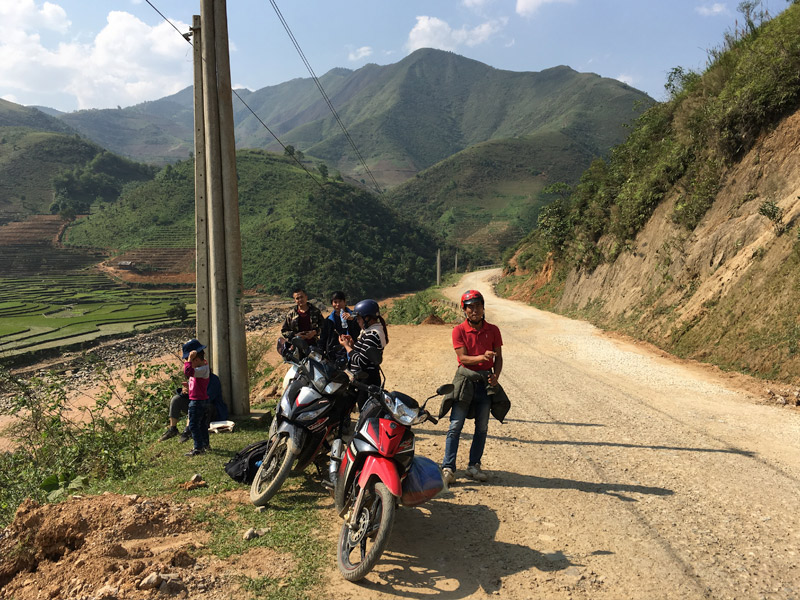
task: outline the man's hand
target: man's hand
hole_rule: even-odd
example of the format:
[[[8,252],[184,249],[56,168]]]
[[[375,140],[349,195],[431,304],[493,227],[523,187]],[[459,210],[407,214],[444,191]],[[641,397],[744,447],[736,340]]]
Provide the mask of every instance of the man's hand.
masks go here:
[[[496,386],[498,382],[498,378],[496,374],[495,373],[491,373],[488,377],[488,384],[491,386]]]
[[[316,331],[314,330],[310,330],[308,331],[299,332],[298,336],[299,335],[302,338],[306,340],[311,340],[315,338],[316,336]]]
[[[496,352],[490,350],[486,350],[488,351],[485,351],[483,356],[485,361],[494,361],[494,360],[496,356]]]
[[[189,362],[194,362],[195,359],[197,355],[197,351],[196,350],[192,350],[189,354],[188,359]]]

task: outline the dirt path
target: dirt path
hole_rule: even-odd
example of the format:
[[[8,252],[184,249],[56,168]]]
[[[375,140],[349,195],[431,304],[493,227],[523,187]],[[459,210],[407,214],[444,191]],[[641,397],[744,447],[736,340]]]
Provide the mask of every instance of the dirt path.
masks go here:
[[[501,381],[512,400],[512,409],[504,426],[492,420],[483,465],[490,473],[490,481],[479,485],[461,476],[449,493],[416,509],[400,509],[388,548],[378,566],[360,586],[343,581],[334,566],[319,598],[482,598],[493,596],[516,599],[541,598],[800,598],[800,573],[796,570],[800,548],[800,517],[796,508],[800,477],[800,413],[760,403],[719,374],[672,361],[631,343],[612,339],[590,326],[494,297],[487,282],[496,272],[473,273],[448,293],[455,301],[463,289],[478,288],[487,296],[487,318],[503,331],[505,366]],[[450,342],[450,326],[393,327],[385,362],[389,385],[422,399],[452,377],[455,362]],[[441,461],[447,423],[418,428],[418,452]],[[458,468],[464,469],[470,436],[463,435]],[[334,540],[341,524],[330,514],[330,537]]]

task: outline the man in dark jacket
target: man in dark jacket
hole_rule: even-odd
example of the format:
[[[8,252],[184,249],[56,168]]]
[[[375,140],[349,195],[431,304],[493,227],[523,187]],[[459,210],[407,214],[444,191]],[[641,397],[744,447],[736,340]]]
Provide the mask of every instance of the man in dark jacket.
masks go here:
[[[320,339],[320,345],[327,357],[332,359],[346,356],[346,350],[340,343],[339,339],[340,335],[350,335],[353,339],[357,339],[360,332],[360,328],[356,318],[347,306],[345,292],[337,291],[332,294],[331,300],[332,310],[323,323],[322,333]]]
[[[475,428],[469,454],[469,462],[466,472],[467,476],[478,481],[486,481],[487,477],[480,465],[487,436],[490,411],[501,421],[508,409],[508,399],[499,387],[498,380],[503,367],[502,350],[502,339],[499,329],[484,319],[484,298],[477,290],[469,290],[462,295],[461,306],[467,319],[453,329],[452,339],[459,366],[454,381],[457,385],[457,390],[451,400],[452,408],[442,467],[444,481],[448,484],[455,482],[456,460],[461,432],[466,418],[475,418]],[[492,404],[502,404],[503,408],[496,412],[499,407]]]
[[[300,336],[310,344],[316,343],[318,338],[322,331],[323,323],[323,316],[320,310],[312,304],[308,302],[308,296],[303,288],[299,287],[292,292],[292,296],[295,301],[296,305],[286,316],[281,331],[281,335],[286,339],[290,341],[294,336]]]

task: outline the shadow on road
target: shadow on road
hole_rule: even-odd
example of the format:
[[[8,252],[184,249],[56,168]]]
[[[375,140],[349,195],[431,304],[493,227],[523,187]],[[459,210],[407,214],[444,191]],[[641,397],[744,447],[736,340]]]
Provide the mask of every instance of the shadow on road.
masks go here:
[[[725,448],[684,447],[678,446],[637,444],[607,441],[559,440],[528,440],[514,437],[494,435],[489,433],[486,440],[506,442],[515,442],[521,444],[563,446],[610,447],[675,451],[706,453],[713,453],[734,454],[750,458],[757,457],[754,452],[731,447]],[[418,433],[445,438],[447,430],[418,429]],[[471,443],[472,433],[465,430],[470,425],[466,425],[461,435],[460,447],[470,447],[466,444]],[[573,424],[573,425],[589,427],[591,426],[604,427],[603,425],[583,424]]]
[[[575,422],[553,421],[544,421],[530,420],[506,418],[503,423],[519,423],[539,425],[557,425],[562,426],[585,427],[606,427],[606,425],[598,423],[585,423]]]
[[[500,593],[502,578],[515,573],[533,569],[542,572],[562,571],[575,564],[560,551],[546,553],[526,546],[494,540],[500,523],[495,512],[485,505],[462,505],[435,499],[418,509],[404,508],[399,509],[388,547],[384,552],[373,575],[359,584],[369,598],[367,590],[402,598],[428,598],[435,594],[437,598],[454,599],[466,597],[482,590],[486,594]]]
[[[641,494],[661,496],[668,496],[673,495],[674,491],[666,488],[618,483],[607,483],[583,481],[558,478],[550,478],[518,474],[513,472],[493,470],[488,484],[545,489],[573,489],[583,492],[609,495],[628,502],[634,502],[638,500],[623,494]]]

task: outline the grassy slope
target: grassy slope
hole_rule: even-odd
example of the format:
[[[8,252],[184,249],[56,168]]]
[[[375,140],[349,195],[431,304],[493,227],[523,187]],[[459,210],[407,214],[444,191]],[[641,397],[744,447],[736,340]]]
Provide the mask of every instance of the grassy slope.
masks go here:
[[[768,244],[754,238],[752,223],[759,223],[758,233],[769,228],[768,220],[758,215],[759,205],[770,198],[780,201],[787,212],[793,210],[792,180],[794,159],[780,159],[780,153],[794,153],[795,125],[779,126],[800,108],[800,83],[796,77],[800,64],[800,5],[793,5],[773,20],[743,35],[728,37],[705,74],[684,73],[678,80],[673,99],[644,113],[626,142],[615,148],[607,164],[596,163],[585,172],[560,225],[532,232],[518,248],[507,269],[520,275],[502,286],[505,292],[527,298],[541,306],[588,318],[601,325],[644,337],[671,351],[749,373],[795,382],[800,375],[796,296],[800,280],[797,269],[800,241],[795,227],[782,237],[773,235]],[[762,163],[759,145],[769,143],[769,162]],[[789,141],[765,142],[774,131]],[[745,265],[724,276],[729,263]],[[703,256],[724,256],[721,265]],[[617,298],[641,298],[627,305]]]
[[[95,109],[65,113],[59,117],[74,129],[111,151],[124,156],[149,163],[164,164],[187,158],[193,150],[193,112],[190,95],[188,106],[170,101],[147,102],[136,106],[124,109]]]
[[[540,208],[550,200],[539,194],[545,186],[558,181],[574,181],[595,156],[593,149],[582,145],[561,132],[547,132],[526,137],[487,142],[476,145],[418,174],[415,178],[388,193],[388,202],[397,209],[412,214],[422,222],[433,223],[449,242],[461,246],[480,247],[490,260],[498,260],[503,250],[519,241],[535,224]]]
[[[73,135],[39,131],[18,127],[0,127],[0,217],[5,216],[21,217],[30,214],[49,213],[48,209],[54,198],[52,179],[61,170],[74,168],[83,165],[102,150],[97,146]]]
[[[237,158],[245,287],[262,287],[266,292],[287,294],[296,283],[306,285],[313,294],[326,294],[335,289],[345,289],[351,296],[380,295],[427,286],[433,278],[436,243],[428,233],[406,221],[371,195],[345,184],[329,182],[324,191],[298,167],[283,157],[262,151],[240,151]],[[193,164],[185,161],[161,172],[154,181],[130,190],[118,203],[75,224],[69,232],[69,243],[79,245],[123,249],[135,247],[155,237],[161,228],[178,226],[193,229]]]

